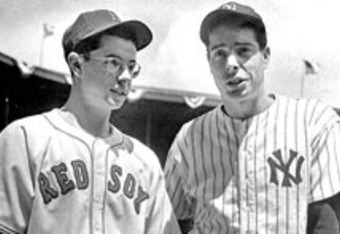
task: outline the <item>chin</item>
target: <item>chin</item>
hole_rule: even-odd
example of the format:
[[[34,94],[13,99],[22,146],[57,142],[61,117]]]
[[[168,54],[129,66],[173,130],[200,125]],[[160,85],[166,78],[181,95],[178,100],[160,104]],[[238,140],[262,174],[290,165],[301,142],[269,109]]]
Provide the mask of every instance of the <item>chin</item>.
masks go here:
[[[112,110],[116,110],[120,109],[123,105],[123,103],[117,103],[113,105],[111,103],[110,108]]]
[[[125,99],[124,101],[118,101],[113,104],[110,105],[111,109],[114,110],[120,109],[124,104],[125,103]]]
[[[122,97],[116,98],[110,98],[110,97],[106,99],[108,107],[112,110],[116,110],[121,108],[125,102],[126,100],[126,98],[120,98]]]
[[[249,94],[246,89],[235,89],[231,90],[224,90],[223,93],[221,91],[222,96],[229,99],[241,99],[245,97]]]

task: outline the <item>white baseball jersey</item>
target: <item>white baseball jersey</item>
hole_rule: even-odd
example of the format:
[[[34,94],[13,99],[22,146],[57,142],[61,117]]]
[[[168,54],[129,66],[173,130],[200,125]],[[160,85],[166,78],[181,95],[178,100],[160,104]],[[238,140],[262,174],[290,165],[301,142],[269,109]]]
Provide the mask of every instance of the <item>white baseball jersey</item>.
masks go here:
[[[49,112],[15,121],[6,128],[0,136],[0,233],[57,234],[63,233],[72,234],[127,234],[148,233],[157,234],[164,233],[175,234],[179,233],[179,228],[168,196],[165,189],[164,175],[157,157],[151,150],[135,139],[125,135],[113,127],[113,134],[106,139],[96,138],[79,128],[74,127],[62,118],[57,108]]]
[[[309,203],[327,198],[340,191],[340,119],[331,108],[315,100],[293,99],[277,96],[274,102],[268,109],[257,115],[246,120],[232,119],[223,112],[221,106],[185,124],[178,133],[170,149],[165,168],[165,175],[168,192],[173,204],[177,218],[181,219],[194,218],[194,224],[191,234],[228,234],[241,233],[278,234],[283,233],[306,234],[307,208]]]

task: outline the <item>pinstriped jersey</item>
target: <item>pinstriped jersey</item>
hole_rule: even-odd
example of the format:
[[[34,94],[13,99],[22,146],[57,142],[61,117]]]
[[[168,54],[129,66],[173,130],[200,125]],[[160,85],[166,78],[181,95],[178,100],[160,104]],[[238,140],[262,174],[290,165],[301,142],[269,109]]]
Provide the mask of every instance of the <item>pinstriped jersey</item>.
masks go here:
[[[60,114],[60,110],[56,109],[46,113],[18,120],[9,125],[0,135],[0,233],[55,234],[65,233],[72,234],[90,234],[149,233],[155,234],[166,233],[171,234],[180,232],[165,187],[164,176],[157,157],[152,151],[138,141],[122,133],[112,126],[113,134],[107,138],[96,138],[66,121]]]
[[[185,124],[178,133],[170,149],[165,168],[165,172],[167,189],[178,219],[193,218],[194,226],[190,233],[218,234],[237,233],[286,233],[305,234],[307,221],[307,207],[309,203],[327,198],[340,191],[340,158],[336,157],[340,154],[340,120],[332,109],[316,100],[296,99],[275,96],[275,102],[266,110],[257,115],[245,120],[234,119],[227,116],[220,106],[205,114]]]

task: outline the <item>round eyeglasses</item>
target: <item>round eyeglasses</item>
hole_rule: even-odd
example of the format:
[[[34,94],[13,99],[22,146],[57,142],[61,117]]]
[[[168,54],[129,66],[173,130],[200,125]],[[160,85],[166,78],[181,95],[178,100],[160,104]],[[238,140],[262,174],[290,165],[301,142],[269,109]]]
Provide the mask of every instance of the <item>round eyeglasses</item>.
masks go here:
[[[139,73],[140,73],[141,67],[138,63],[134,62],[127,65],[124,65],[121,59],[117,57],[104,57],[88,56],[89,58],[94,59],[99,61],[103,61],[106,66],[107,72],[113,75],[119,75],[123,74],[123,73],[126,68],[130,76],[129,78],[133,79],[137,77],[138,77]]]

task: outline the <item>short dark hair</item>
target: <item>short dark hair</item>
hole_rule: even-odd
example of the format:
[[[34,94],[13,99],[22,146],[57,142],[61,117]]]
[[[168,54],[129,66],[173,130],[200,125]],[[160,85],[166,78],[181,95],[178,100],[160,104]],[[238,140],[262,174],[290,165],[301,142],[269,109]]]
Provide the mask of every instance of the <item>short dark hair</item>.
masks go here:
[[[114,29],[104,31],[77,43],[74,47],[70,48],[71,47],[65,47],[64,50],[64,56],[67,62],[68,60],[68,56],[72,51],[77,53],[80,54],[86,55],[90,53],[92,51],[98,49],[101,45],[101,41],[104,36],[115,36],[119,37],[123,39],[130,40],[137,48],[137,36],[130,30],[124,27],[119,27],[120,26],[113,28]],[[85,55],[85,59],[87,58]]]
[[[263,24],[259,24],[250,20],[246,20],[240,19],[238,20],[234,18],[235,19],[222,19],[215,23],[214,27],[213,27],[209,29],[208,34],[209,35],[213,30],[219,26],[224,25],[233,25],[234,27],[241,28],[246,28],[254,31],[255,35],[255,37],[258,43],[261,50],[263,50],[267,45],[267,33],[265,28]],[[205,43],[206,47],[210,46],[209,45],[209,38]]]
[[[245,21],[238,26],[241,28],[247,28],[252,30],[255,32],[255,36],[261,50],[264,49],[267,45],[267,33],[265,27],[262,26],[258,24],[256,24],[250,21]]]

